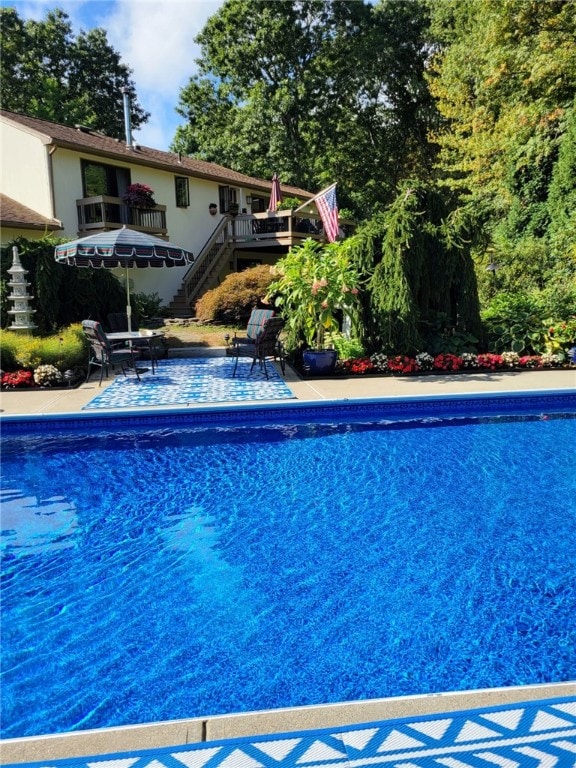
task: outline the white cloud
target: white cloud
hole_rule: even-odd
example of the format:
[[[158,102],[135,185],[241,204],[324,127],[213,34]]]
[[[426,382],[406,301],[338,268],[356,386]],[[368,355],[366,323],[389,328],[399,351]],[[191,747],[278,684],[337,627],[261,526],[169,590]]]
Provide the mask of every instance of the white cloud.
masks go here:
[[[222,1],[183,2],[179,0],[122,0],[115,4],[113,12],[101,24],[107,31],[110,44],[122,54],[123,61],[131,66],[140,103],[151,113],[150,122],[135,135],[140,143],[160,149],[167,148],[181,119],[174,111],[178,103],[180,90],[197,70],[195,60],[200,52],[194,39],[201,30],[209,17],[222,5]]]
[[[69,15],[75,33],[97,27],[105,28],[110,45],[120,53],[122,61],[132,69],[139,102],[151,115],[147,124],[134,135],[141,144],[161,149],[167,149],[182,118],[175,112],[181,89],[197,69],[195,61],[201,51],[193,40],[204,26],[208,18],[216,12],[225,0],[59,0],[1,0],[2,5],[15,6],[22,18],[45,18],[46,11],[58,7]]]

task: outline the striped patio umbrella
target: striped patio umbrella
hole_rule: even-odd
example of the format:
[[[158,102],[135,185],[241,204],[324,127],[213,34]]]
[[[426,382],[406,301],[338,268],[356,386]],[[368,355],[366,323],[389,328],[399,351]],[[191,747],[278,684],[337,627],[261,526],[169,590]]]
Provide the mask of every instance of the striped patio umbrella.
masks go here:
[[[192,253],[179,246],[150,235],[123,226],[122,228],[89,236],[56,246],[55,251],[55,260],[60,263],[80,267],[105,268],[126,268],[126,293],[128,324],[128,329],[131,330],[131,312],[128,268],[164,268],[185,266],[193,263],[194,257]]]
[[[268,208],[267,210],[271,212],[276,212],[279,204],[282,200],[282,195],[280,186],[280,182],[277,174],[275,173],[272,178],[272,186],[270,199]]]

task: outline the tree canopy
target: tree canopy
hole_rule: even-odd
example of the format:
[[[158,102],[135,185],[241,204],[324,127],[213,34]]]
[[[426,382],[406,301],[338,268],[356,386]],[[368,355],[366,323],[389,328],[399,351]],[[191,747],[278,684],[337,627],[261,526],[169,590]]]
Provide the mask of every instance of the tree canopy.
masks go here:
[[[121,62],[120,55],[108,43],[104,29],[93,29],[74,37],[68,15],[60,9],[49,11],[43,21],[22,20],[14,8],[0,8],[0,19],[2,35],[2,51],[0,89],[1,102],[4,109],[68,125],[82,124],[116,138],[124,139],[124,117],[120,87],[127,87],[131,100],[132,125],[136,129],[145,123],[149,116],[138,103],[130,68]]]
[[[430,168],[435,149],[427,141],[427,129],[434,123],[435,111],[424,77],[428,20],[427,7],[404,0],[383,0],[376,6],[355,0],[342,0],[336,3],[324,0],[227,0],[196,38],[202,47],[198,73],[181,92],[178,110],[187,121],[174,138],[173,149],[214,161],[255,176],[269,177],[276,171],[283,181],[314,190],[338,180],[340,204],[353,207],[362,217],[390,202],[398,181],[417,166],[423,174]]]
[[[430,0],[432,30],[438,45],[430,69],[430,88],[445,122],[433,137],[440,147],[439,181],[458,193],[460,206],[466,206],[474,219],[498,271],[500,288],[511,290],[563,290],[571,284],[576,301],[574,250],[574,225],[567,229],[569,216],[560,203],[560,198],[571,199],[576,188],[576,178],[570,171],[574,161],[574,99],[576,92],[576,18],[573,1],[555,0],[543,3],[536,0],[477,0],[473,3]],[[563,238],[558,235],[559,221],[563,221]]]

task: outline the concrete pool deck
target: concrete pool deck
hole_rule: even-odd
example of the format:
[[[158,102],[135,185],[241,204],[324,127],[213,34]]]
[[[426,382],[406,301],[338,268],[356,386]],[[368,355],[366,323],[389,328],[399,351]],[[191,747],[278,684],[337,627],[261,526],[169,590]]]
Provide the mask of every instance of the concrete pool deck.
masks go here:
[[[576,368],[563,370],[498,371],[487,373],[478,372],[417,376],[364,376],[302,379],[287,365],[285,380],[298,401],[320,402],[324,400],[338,400],[425,396],[529,391],[566,390],[576,389]],[[115,380],[114,375],[104,380],[102,387],[98,387],[98,372],[88,381],[76,389],[60,390],[1,391],[0,396],[0,413],[7,415],[73,413],[80,410]],[[190,408],[205,407],[211,403],[202,403],[197,405],[191,403]],[[240,403],[229,403],[232,408]],[[260,404],[267,403],[261,399]]]
[[[20,763],[116,753],[132,750],[150,750],[185,744],[201,744],[206,747],[217,741],[275,734],[294,734],[306,731],[430,715],[565,697],[576,697],[576,681],[561,683],[422,695],[226,715],[70,733],[6,740],[0,743],[1,764]],[[479,373],[415,377],[363,377],[302,380],[287,367],[285,380],[298,400],[317,403],[323,401],[469,394],[567,390],[576,390],[576,369],[567,370]],[[91,380],[74,390],[4,391],[0,394],[0,411],[5,416],[79,413],[84,406],[113,381],[111,376],[99,389],[97,374]],[[230,756],[221,768],[255,768],[258,762],[236,761]],[[192,768],[215,765],[208,756],[203,763],[199,752],[185,764]],[[349,766],[348,762],[319,757],[315,764]],[[537,765],[531,757],[531,763],[493,762],[498,765]],[[574,745],[573,766],[576,753],[576,739],[572,739]],[[151,757],[149,763],[162,766]],[[125,768],[134,761],[121,763]],[[273,765],[289,765],[283,761]],[[437,765],[458,765],[446,762]],[[389,765],[399,762],[395,759]]]

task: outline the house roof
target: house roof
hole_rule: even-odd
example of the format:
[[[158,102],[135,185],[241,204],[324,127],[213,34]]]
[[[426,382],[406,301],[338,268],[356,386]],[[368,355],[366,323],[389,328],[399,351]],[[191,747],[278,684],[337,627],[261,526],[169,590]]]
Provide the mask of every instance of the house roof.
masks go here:
[[[45,217],[0,192],[0,224],[5,227],[11,227],[34,230],[56,230],[63,229],[62,223],[56,219]]]
[[[5,120],[19,125],[29,132],[37,135],[43,143],[76,151],[155,168],[181,175],[187,175],[228,184],[238,185],[269,194],[272,185],[271,181],[248,176],[214,163],[207,162],[190,157],[139,145],[127,146],[126,142],[115,139],[83,126],[71,127],[16,113],[0,110],[0,114]],[[282,192],[288,195],[309,199],[313,194],[300,188],[282,184]]]

